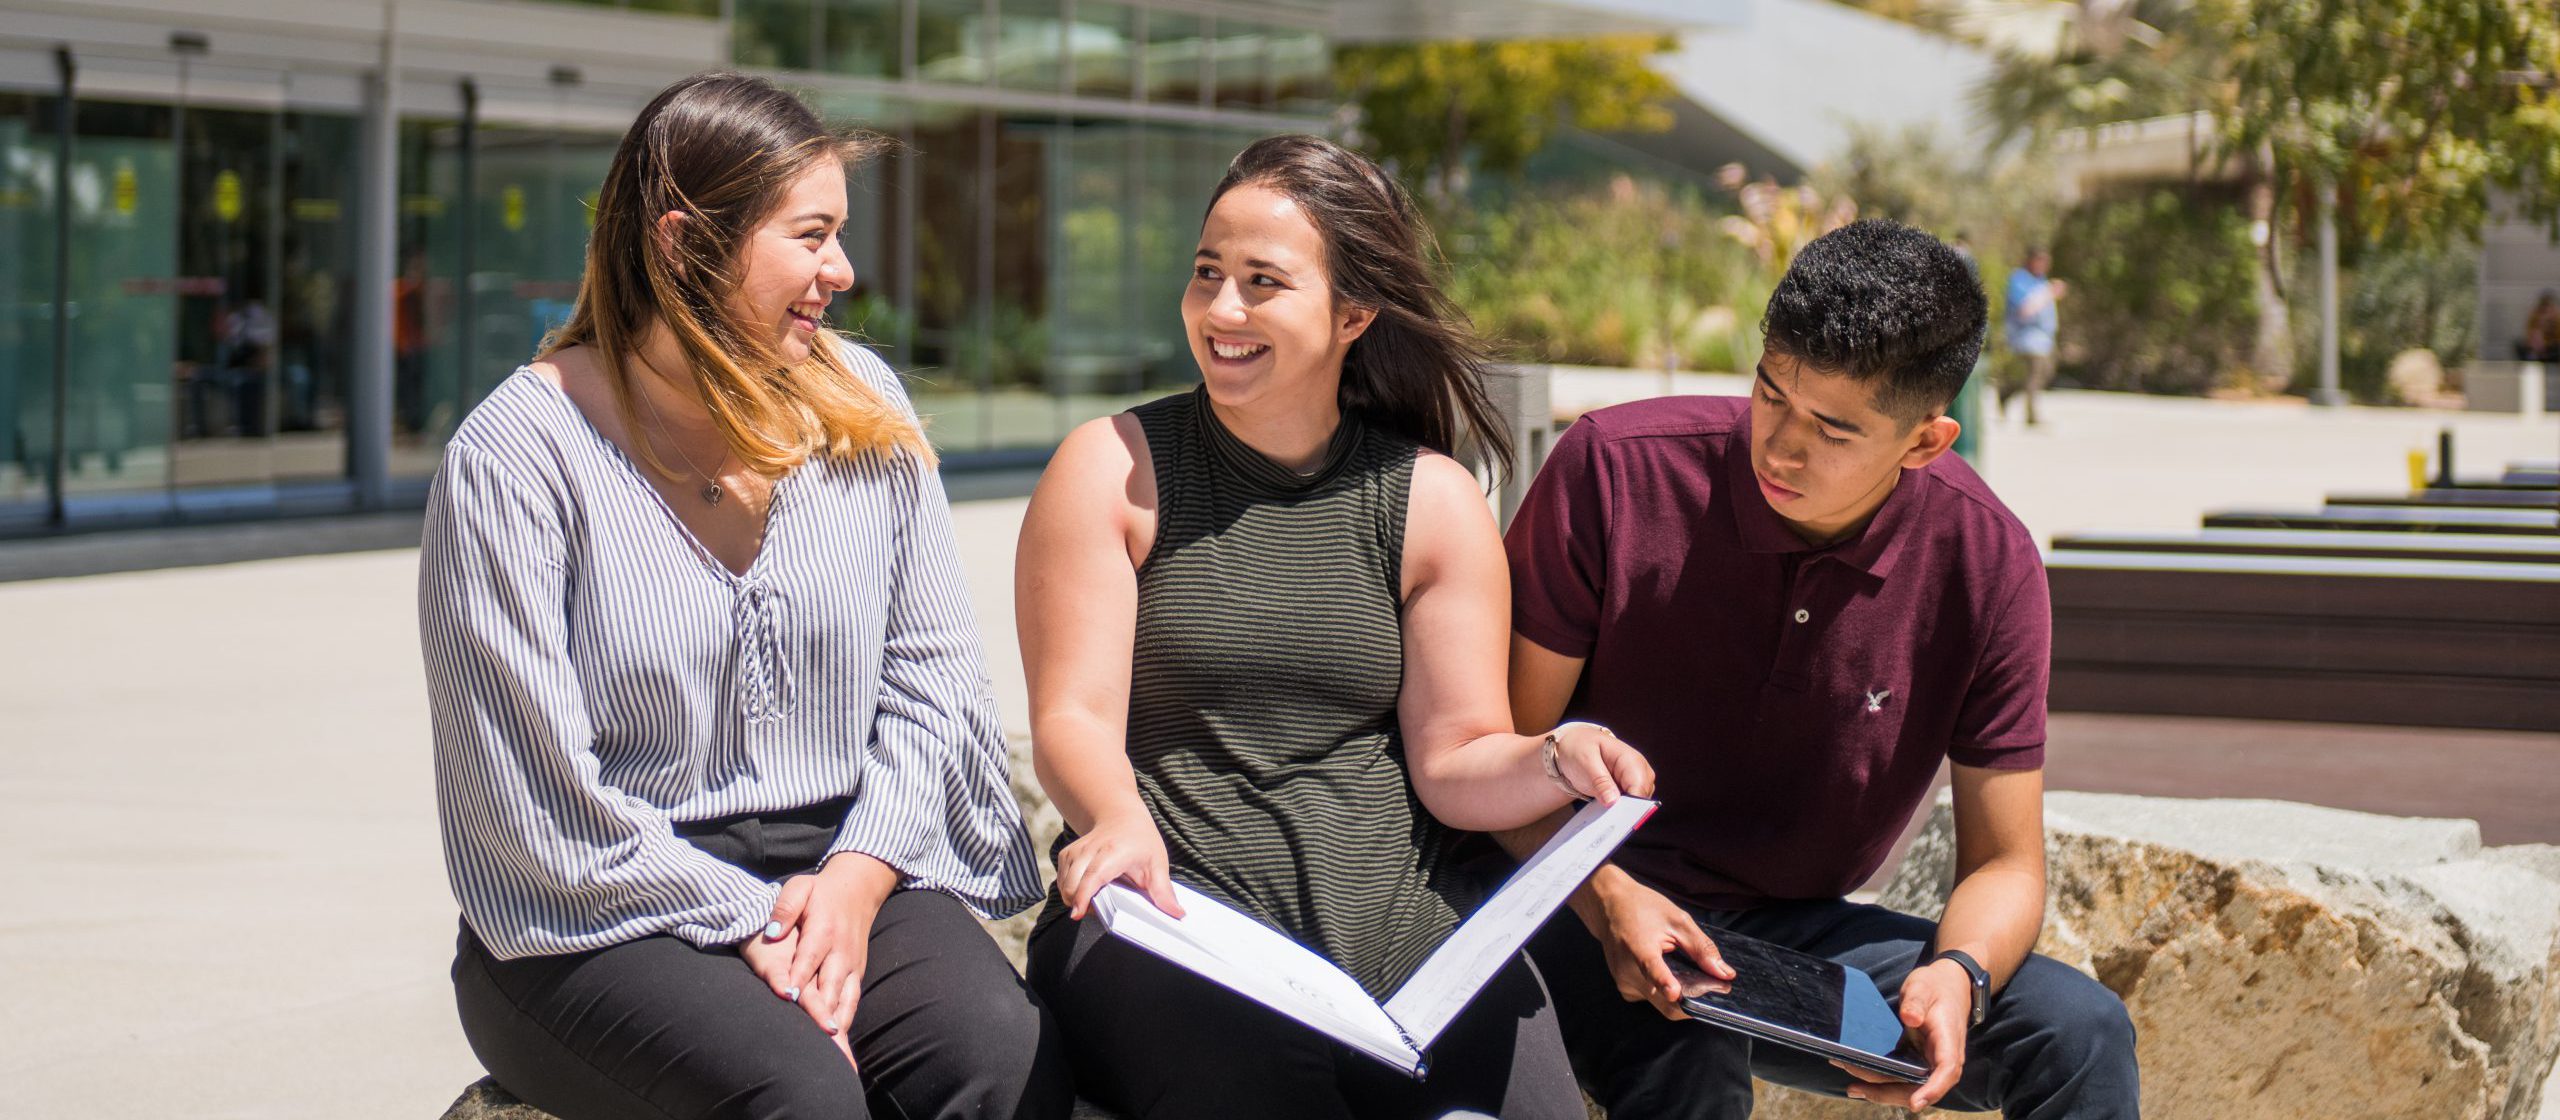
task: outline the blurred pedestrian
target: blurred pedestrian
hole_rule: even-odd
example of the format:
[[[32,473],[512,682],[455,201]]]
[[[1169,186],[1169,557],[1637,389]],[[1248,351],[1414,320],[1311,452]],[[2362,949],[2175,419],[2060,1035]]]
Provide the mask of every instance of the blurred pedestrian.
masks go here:
[[[2037,408],[2037,394],[2050,385],[2055,369],[2055,341],[2058,328],[2058,303],[2066,296],[2067,286],[2061,281],[2049,278],[2051,255],[2044,247],[2030,247],[2023,265],[2011,273],[2006,287],[2006,345],[2017,360],[2017,371],[2000,385],[1999,409],[2004,419],[2010,397],[2023,394],[2026,423],[2031,427],[2041,424]]]
[[[2517,346],[2517,358],[2521,361],[2549,362],[2560,361],[2560,290],[2545,289],[2540,295],[2526,318],[2522,337]]]

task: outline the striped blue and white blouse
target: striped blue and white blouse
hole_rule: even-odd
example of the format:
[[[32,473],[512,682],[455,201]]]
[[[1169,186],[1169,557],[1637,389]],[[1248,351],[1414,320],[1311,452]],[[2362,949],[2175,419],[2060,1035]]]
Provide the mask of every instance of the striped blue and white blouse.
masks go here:
[[[1008,778],[1006,750],[960,572],[946,498],[937,473],[911,456],[813,459],[777,482],[762,550],[743,576],[731,573],[684,529],[627,455],[603,437],[555,384],[521,368],[472,412],[450,442],[429,498],[421,556],[420,611],[443,839],[451,884],[468,924],[499,958],[582,951],[665,932],[701,946],[739,941],[766,924],[777,888],[688,844],[672,824],[855,798],[830,851],[863,851],[899,869],[909,886],[946,891],[987,917],[1020,911],[1039,898],[1042,882]],[[853,348],[852,363],[871,385],[906,407],[899,379],[870,351]]]

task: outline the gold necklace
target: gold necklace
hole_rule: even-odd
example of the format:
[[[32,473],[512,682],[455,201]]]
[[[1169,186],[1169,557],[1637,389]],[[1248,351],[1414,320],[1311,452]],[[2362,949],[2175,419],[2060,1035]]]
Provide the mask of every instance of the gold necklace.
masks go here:
[[[689,469],[706,481],[697,494],[707,505],[718,506],[726,495],[726,491],[715,474],[704,470],[695,463],[672,435],[649,393],[643,388],[642,393],[644,403],[650,411],[653,424],[661,436],[677,453]]]

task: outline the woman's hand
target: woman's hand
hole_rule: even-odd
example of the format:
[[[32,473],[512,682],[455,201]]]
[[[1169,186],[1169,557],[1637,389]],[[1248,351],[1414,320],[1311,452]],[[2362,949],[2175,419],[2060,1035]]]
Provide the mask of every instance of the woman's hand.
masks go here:
[[[1578,797],[1596,799],[1605,804],[1613,804],[1620,792],[1648,798],[1654,790],[1655,778],[1650,764],[1634,749],[1599,724],[1577,721],[1559,725],[1546,736],[1555,746],[1541,745],[1541,763],[1547,765],[1552,750],[1551,778],[1570,788]]]
[[[858,1001],[873,922],[881,905],[900,882],[899,872],[877,859],[857,851],[833,855],[819,871],[786,880],[765,931],[741,947],[742,958],[779,996],[799,1004],[852,1061],[846,1033]]]
[[[798,991],[787,989],[790,962],[798,947],[799,934],[796,928],[783,931],[777,938],[773,932],[784,928],[770,923],[767,928],[740,945],[740,955],[752,972],[776,989],[777,996],[798,1002]],[[855,1063],[849,1041],[849,1032],[837,1031],[830,1035],[831,1040],[851,1065]]]
[[[1102,821],[1057,854],[1058,890],[1073,919],[1084,919],[1093,896],[1114,880],[1124,880],[1141,890],[1162,912],[1177,918],[1184,916],[1175,896],[1169,872],[1169,858],[1160,833],[1146,816],[1136,815]]]

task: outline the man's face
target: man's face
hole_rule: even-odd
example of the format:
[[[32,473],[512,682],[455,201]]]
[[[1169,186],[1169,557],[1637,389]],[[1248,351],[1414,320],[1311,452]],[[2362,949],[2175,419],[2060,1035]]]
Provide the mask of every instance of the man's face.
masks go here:
[[[1908,427],[1876,407],[1868,387],[1847,376],[1819,370],[1777,350],[1767,350],[1759,364],[1752,401],[1751,465],[1764,498],[1801,538],[1820,547],[1860,530],[1892,491],[1902,470],[1926,465],[1951,446],[1958,426],[1940,415]]]
[[[2050,253],[2037,252],[2027,258],[2027,267],[2031,273],[2040,277],[2046,276],[2049,272],[2051,260]]]

